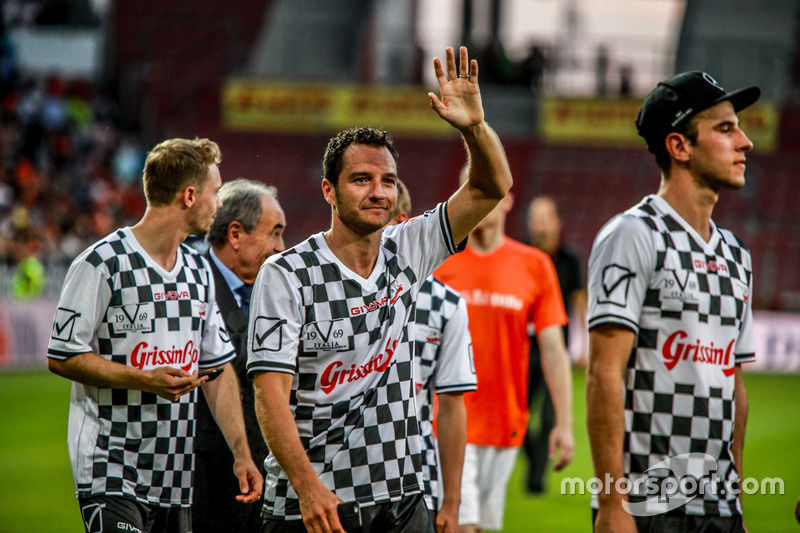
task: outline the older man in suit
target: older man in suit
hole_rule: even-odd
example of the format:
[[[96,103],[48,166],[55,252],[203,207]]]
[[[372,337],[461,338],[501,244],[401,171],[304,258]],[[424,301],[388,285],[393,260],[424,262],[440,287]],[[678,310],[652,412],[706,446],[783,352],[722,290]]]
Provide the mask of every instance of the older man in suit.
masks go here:
[[[218,194],[223,204],[206,236],[210,249],[205,253],[215,278],[217,302],[237,353],[233,363],[240,380],[246,429],[254,462],[263,470],[267,450],[254,410],[253,386],[245,371],[247,359],[246,346],[250,297],[252,286],[260,267],[269,255],[284,251],[283,232],[286,224],[284,213],[277,200],[276,188],[257,182],[239,178],[222,186]],[[261,529],[260,502],[246,503],[239,502],[240,489],[231,469],[233,458],[225,445],[224,439],[205,400],[198,405],[193,516],[194,533],[257,532]]]

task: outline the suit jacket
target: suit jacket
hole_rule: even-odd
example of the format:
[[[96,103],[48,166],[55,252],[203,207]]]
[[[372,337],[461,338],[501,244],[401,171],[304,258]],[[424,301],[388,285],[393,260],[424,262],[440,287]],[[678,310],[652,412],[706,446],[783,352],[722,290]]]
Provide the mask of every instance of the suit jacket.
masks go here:
[[[243,403],[244,421],[253,460],[258,467],[263,470],[263,464],[267,454],[267,448],[255,413],[253,381],[246,373],[247,353],[247,331],[248,325],[232,291],[208,252],[205,256],[209,263],[214,277],[216,288],[216,300],[236,352],[236,357],[232,363],[239,379]],[[231,457],[223,435],[214,420],[204,396],[200,393],[197,408],[197,427],[195,443],[195,449],[200,452],[222,452],[218,457],[227,456]]]

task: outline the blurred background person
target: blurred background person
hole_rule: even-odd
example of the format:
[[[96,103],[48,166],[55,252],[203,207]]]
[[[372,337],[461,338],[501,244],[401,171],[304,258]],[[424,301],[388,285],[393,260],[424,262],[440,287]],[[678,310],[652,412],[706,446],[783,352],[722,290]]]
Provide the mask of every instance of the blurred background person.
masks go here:
[[[551,197],[541,196],[533,199],[529,205],[527,213],[528,231],[531,245],[544,252],[550,257],[554,265],[562,297],[567,309],[568,317],[578,321],[578,327],[582,329],[585,325],[586,309],[586,299],[580,263],[577,253],[562,244],[562,223],[558,207]],[[541,494],[546,490],[545,477],[549,454],[549,436],[555,423],[555,414],[542,369],[540,348],[534,333],[530,345],[529,380],[528,394],[529,406],[532,414],[525,440],[524,450],[528,460],[528,468],[525,483],[526,490],[532,494]],[[576,351],[575,363],[582,368],[586,362],[585,343],[580,342]],[[570,341],[569,334],[570,326],[563,325],[564,342],[569,354]]]

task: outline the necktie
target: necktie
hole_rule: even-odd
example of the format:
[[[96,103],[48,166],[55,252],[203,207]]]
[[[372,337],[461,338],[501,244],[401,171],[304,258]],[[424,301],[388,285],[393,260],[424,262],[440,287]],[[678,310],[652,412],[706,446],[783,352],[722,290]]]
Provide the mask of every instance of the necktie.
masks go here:
[[[249,320],[249,311],[251,296],[253,288],[253,284],[244,284],[237,289],[237,292],[240,298],[240,306],[246,320]]]

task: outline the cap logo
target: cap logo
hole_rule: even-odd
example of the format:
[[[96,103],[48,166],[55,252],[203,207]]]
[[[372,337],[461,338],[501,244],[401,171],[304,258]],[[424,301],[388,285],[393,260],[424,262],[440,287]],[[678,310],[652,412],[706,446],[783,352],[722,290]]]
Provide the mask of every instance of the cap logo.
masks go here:
[[[675,118],[671,123],[671,127],[674,127],[688,116],[693,112],[693,108],[689,108],[687,109],[682,111],[678,111],[676,114]]]
[[[724,90],[713,77],[708,74],[704,72],[703,71],[702,76],[709,84],[710,84],[719,89],[724,91]]]

